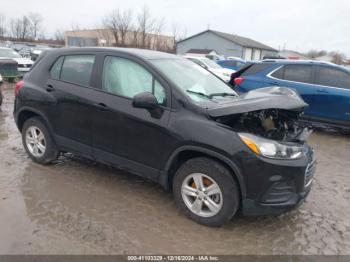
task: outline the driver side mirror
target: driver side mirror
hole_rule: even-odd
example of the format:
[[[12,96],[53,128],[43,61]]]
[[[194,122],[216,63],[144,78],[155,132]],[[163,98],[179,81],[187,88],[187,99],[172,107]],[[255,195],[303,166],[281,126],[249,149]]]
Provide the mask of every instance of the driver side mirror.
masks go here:
[[[158,108],[159,106],[158,102],[155,96],[151,93],[147,92],[143,92],[143,93],[138,94],[133,97],[133,106],[137,108],[142,108],[151,110],[154,109]]]

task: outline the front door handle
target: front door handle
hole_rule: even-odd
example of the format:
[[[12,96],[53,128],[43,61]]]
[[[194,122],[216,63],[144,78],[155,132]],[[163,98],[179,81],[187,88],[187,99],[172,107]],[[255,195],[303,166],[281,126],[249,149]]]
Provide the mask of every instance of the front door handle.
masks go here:
[[[95,106],[99,109],[97,110],[104,111],[110,111],[109,107],[105,104],[103,103],[96,103]]]
[[[52,92],[56,89],[50,84],[48,84],[46,88],[46,91],[48,92]]]

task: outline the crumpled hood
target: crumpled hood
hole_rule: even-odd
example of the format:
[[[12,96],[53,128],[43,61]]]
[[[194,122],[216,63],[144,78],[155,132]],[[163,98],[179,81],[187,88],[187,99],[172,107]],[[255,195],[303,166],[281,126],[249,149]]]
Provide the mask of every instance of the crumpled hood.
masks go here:
[[[264,87],[266,88],[257,89],[241,95],[236,98],[227,99],[221,100],[213,100],[207,103],[203,104],[206,108],[209,115],[213,117],[218,117],[223,116],[243,113],[260,110],[267,109],[281,109],[285,110],[298,111],[302,112],[304,108],[308,106],[304,101],[294,90],[284,87]]]

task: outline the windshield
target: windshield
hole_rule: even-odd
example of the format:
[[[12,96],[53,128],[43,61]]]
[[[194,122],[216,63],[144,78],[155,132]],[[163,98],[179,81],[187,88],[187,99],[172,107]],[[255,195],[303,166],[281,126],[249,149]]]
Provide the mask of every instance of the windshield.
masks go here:
[[[206,100],[219,97],[233,96],[237,95],[229,86],[212,74],[198,65],[188,60],[179,58],[181,59],[172,59],[152,60],[152,63],[164,74],[178,87],[195,101]]]
[[[21,57],[18,53],[13,50],[9,49],[0,49],[0,57],[11,58],[21,58]]]

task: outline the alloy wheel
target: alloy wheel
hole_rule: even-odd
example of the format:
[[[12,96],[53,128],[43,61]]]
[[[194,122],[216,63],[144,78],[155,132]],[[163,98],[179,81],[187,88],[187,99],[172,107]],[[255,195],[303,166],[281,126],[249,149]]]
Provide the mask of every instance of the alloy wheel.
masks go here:
[[[210,177],[204,174],[198,173],[194,173],[187,176],[184,180],[182,184],[181,190],[181,194],[184,202],[191,212],[199,216],[204,217],[212,217],[219,213],[222,207],[223,203],[223,199],[221,190],[218,184]]]
[[[27,129],[25,138],[27,147],[29,151],[34,157],[38,158],[42,157],[45,153],[46,148],[46,144],[45,137],[43,133],[39,128],[35,126],[32,126]]]

